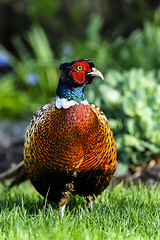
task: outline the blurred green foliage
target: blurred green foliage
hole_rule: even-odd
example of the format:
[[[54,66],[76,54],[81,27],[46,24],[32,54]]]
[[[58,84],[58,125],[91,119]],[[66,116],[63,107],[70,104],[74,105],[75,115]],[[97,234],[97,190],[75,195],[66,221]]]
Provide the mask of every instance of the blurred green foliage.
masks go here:
[[[160,123],[160,70],[156,71],[147,71],[141,68],[137,69],[133,68],[130,70],[122,73],[116,70],[108,70],[105,75],[105,82],[100,83],[97,81],[92,90],[88,89],[88,97],[90,101],[98,104],[103,110],[108,118],[111,125],[115,133],[119,156],[120,163],[119,165],[120,173],[125,174],[131,162],[137,165],[150,160],[153,156],[160,155],[160,133],[159,135]]]
[[[17,50],[18,59],[2,47],[0,48],[7,52],[10,57],[11,61],[11,67],[13,70],[8,75],[1,76],[0,80],[1,84],[0,95],[0,116],[9,118],[26,117],[30,112],[30,114],[34,112],[41,106],[48,101],[52,99],[55,95],[55,91],[57,84],[59,75],[57,71],[58,66],[60,62],[54,61],[54,54],[50,47],[48,40],[43,30],[39,26],[34,26],[31,31],[26,34],[25,38],[28,42],[32,50],[33,51],[29,52],[26,46],[20,37],[16,36],[13,40],[13,44]]]
[[[102,18],[98,15],[92,14],[89,25],[86,29],[84,40],[78,40],[73,43],[65,42],[59,47],[59,57],[57,61],[54,51],[51,47],[46,34],[40,26],[34,25],[30,31],[22,38],[18,36],[14,37],[13,41],[18,57],[14,56],[1,45],[1,50],[3,50],[10,56],[10,65],[12,69],[9,73],[1,76],[0,81],[1,85],[0,90],[0,116],[4,118],[23,118],[30,117],[41,106],[53,100],[55,96],[55,92],[59,76],[59,72],[58,67],[61,62],[68,61],[80,58],[87,58],[93,60],[97,68],[102,71],[105,77],[104,83],[99,80],[87,88],[86,93],[89,101],[101,107],[107,116],[114,131],[117,143],[120,174],[125,174],[130,164],[130,163],[139,164],[149,161],[153,157],[160,155],[160,136],[159,132],[160,126],[160,71],[159,67],[160,63],[160,8],[155,13],[153,21],[144,21],[142,30],[136,30],[126,39],[122,37],[118,37],[113,41],[109,41],[101,37],[100,33],[103,22]]]

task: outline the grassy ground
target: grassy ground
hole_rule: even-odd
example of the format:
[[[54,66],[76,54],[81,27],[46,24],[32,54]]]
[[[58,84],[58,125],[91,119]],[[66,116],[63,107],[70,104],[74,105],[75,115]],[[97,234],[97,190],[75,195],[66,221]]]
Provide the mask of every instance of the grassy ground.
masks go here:
[[[46,203],[38,193],[28,183],[26,183],[7,192],[1,184],[0,187],[0,239],[20,240],[21,239],[26,240],[30,239],[39,240],[61,239],[70,240],[75,239],[79,240],[116,239],[146,239],[160,239],[160,192],[158,188],[154,187],[149,191],[144,185],[132,186],[127,190],[121,183],[113,189],[111,185],[95,202],[93,210],[90,212],[84,199],[79,197],[73,198],[70,204],[67,208],[63,220],[60,216],[60,211],[52,208],[50,204]]]

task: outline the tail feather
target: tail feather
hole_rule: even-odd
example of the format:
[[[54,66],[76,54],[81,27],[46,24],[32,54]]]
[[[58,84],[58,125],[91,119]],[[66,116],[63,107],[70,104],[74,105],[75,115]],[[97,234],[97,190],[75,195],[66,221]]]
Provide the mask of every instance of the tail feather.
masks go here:
[[[0,174],[0,182],[1,182],[8,179],[12,179],[12,181],[9,187],[11,188],[12,187],[15,185],[18,185],[24,181],[28,178],[27,175],[25,168],[24,163],[22,160],[14,169],[10,169]]]

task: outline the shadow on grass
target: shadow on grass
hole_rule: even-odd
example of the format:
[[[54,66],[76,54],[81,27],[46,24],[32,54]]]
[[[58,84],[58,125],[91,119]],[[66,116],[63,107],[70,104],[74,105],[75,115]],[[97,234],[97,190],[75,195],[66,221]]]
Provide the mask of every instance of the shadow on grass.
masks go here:
[[[21,186],[16,186],[10,189],[6,185],[0,184],[0,211],[7,209],[10,211],[15,208],[18,207],[27,209],[28,214],[36,214],[40,211],[38,210],[42,210],[46,209],[46,210],[52,206],[52,209],[56,211],[60,208],[55,204],[48,201],[39,194],[29,182],[25,182],[20,185]],[[73,196],[70,198],[66,208],[70,211],[72,211],[80,206],[80,207],[85,209],[87,206],[87,201],[82,197],[75,195],[77,196]]]

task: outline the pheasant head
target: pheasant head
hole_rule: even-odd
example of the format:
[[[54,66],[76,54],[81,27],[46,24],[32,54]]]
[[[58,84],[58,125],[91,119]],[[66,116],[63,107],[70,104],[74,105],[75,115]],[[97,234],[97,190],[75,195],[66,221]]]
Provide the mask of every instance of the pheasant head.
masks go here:
[[[102,73],[96,69],[94,63],[89,60],[84,59],[80,59],[69,63],[64,63],[60,65],[61,74],[58,85],[56,93],[57,93],[56,104],[57,108],[59,108],[63,106],[62,102],[66,102],[66,103],[70,102],[72,105],[74,101],[74,104],[86,101],[86,98],[84,92],[84,88],[87,84],[91,84],[94,80],[95,77],[99,77],[103,79],[104,79]],[[70,106],[70,103],[69,105],[66,106]]]

